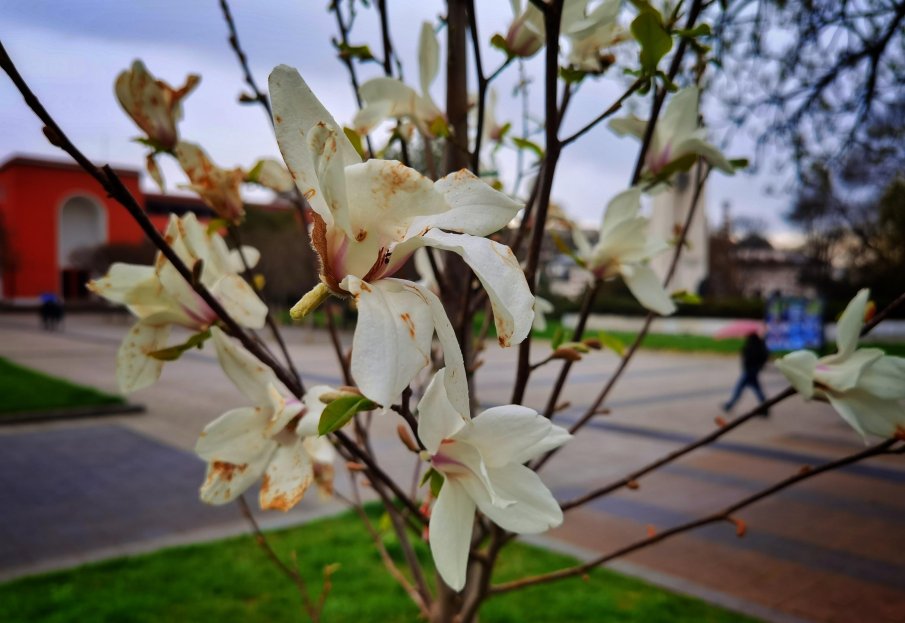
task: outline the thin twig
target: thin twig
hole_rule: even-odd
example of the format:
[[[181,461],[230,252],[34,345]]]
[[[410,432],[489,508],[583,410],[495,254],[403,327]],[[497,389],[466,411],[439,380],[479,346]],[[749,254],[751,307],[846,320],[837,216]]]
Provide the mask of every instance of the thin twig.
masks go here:
[[[712,514],[682,524],[622,547],[577,566],[497,585],[491,589],[491,594],[496,595],[530,586],[584,574],[598,566],[672,537],[710,524],[727,521],[736,524],[733,514],[799,482],[829,471],[849,465],[870,457],[885,453],[898,441],[893,439],[881,442],[862,451],[821,465],[815,468],[801,469],[791,476],[740,500]]]
[[[260,527],[243,495],[239,495],[238,504],[241,512],[249,523],[253,531],[255,541],[269,559],[297,588],[303,602],[306,612],[313,622],[317,622],[320,617],[320,610],[312,603],[307,585],[299,572],[282,561],[270,544]]]
[[[249,66],[247,57],[239,42],[237,31],[227,0],[220,0],[220,6],[229,30],[229,42],[235,53],[240,63],[244,76],[244,80],[251,90],[253,96],[253,100],[259,102],[266,112],[269,121],[272,123],[272,113],[268,97],[265,93],[260,90],[254,78]]]

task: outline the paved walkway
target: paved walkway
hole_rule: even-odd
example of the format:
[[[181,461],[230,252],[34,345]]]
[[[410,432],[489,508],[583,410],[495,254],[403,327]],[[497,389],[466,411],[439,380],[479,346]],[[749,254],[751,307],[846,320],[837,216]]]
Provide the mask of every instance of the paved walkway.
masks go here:
[[[132,397],[148,406],[147,415],[0,427],[0,578],[104,557],[238,532],[245,527],[235,507],[209,508],[196,501],[204,465],[190,452],[199,430],[219,413],[242,402],[239,394],[223,381],[213,356],[203,350],[167,367],[160,383]],[[905,566],[902,562],[905,463],[884,458],[816,479],[741,513],[750,530],[744,539],[736,538],[732,526],[713,526],[634,555],[618,567],[661,583],[775,620],[856,621],[905,621]],[[826,406],[792,399],[775,409],[771,418],[755,422],[645,480],[638,491],[622,491],[568,514],[565,525],[550,535],[560,546],[577,547],[576,553],[602,552],[645,535],[649,525],[661,529],[718,508],[802,467],[857,450],[862,444]],[[611,416],[599,418],[544,470],[544,478],[563,500],[620,475],[708,431],[737,374],[737,362],[725,357],[641,353],[611,398]],[[0,356],[79,382],[114,391],[114,353],[128,324],[118,317],[71,316],[64,333],[53,335],[38,332],[31,317],[0,316]],[[293,329],[287,337],[307,382],[338,382],[338,371],[324,337]],[[617,360],[612,355],[596,353],[576,366],[566,393],[574,405],[561,414],[564,421],[575,418],[596,393]],[[475,384],[485,404],[506,403],[516,353],[492,348]],[[399,447],[392,418],[377,418],[375,448],[402,483],[410,480],[412,456]],[[333,509],[310,496],[292,514],[266,514],[268,525],[294,523]],[[556,370],[548,365],[529,387],[529,403],[540,409]],[[764,378],[768,394],[785,386],[780,375],[769,371]],[[753,404],[747,395],[739,408]]]

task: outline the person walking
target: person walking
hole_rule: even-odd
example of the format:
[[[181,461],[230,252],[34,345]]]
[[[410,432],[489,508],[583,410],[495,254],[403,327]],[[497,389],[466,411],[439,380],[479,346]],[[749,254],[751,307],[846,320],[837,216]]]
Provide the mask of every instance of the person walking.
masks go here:
[[[728,402],[721,406],[726,413],[731,410],[740,397],[745,387],[750,387],[760,402],[764,402],[766,399],[759,382],[759,375],[769,358],[769,354],[765,342],[758,333],[752,332],[747,337],[741,352],[742,368],[741,375]],[[765,408],[760,414],[766,417],[769,413]]]

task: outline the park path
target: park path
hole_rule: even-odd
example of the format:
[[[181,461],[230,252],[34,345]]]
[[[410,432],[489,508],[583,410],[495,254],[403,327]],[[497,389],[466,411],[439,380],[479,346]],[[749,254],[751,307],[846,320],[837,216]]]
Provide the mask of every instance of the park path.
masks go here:
[[[201,351],[166,369],[160,383],[131,397],[149,407],[146,414],[0,427],[0,578],[241,532],[247,527],[234,506],[208,508],[196,499],[205,466],[190,452],[199,430],[219,413],[240,403],[243,398],[222,379],[212,354]],[[905,621],[905,566],[902,562],[905,463],[885,457],[810,481],[742,513],[749,533],[739,540],[730,525],[713,526],[635,554],[614,567],[768,620],[857,621]],[[792,399],[775,409],[770,419],[758,420],[645,480],[637,491],[621,491],[568,514],[566,523],[546,537],[545,543],[582,556],[605,551],[645,535],[650,526],[661,530],[722,506],[800,468],[858,450],[863,444],[828,407]],[[613,414],[598,419],[544,469],[544,479],[563,500],[623,474],[708,431],[738,371],[735,359],[717,356],[640,353],[609,402]],[[117,315],[71,316],[62,334],[40,333],[31,316],[0,315],[0,356],[78,382],[114,392],[114,354],[129,321]],[[308,383],[338,383],[339,372],[324,336],[301,329],[287,331],[292,353]],[[560,415],[564,421],[575,418],[596,393],[617,360],[610,354],[597,352],[576,366],[567,393],[572,405]],[[475,383],[484,404],[507,403],[516,352],[491,348]],[[377,418],[374,445],[401,483],[411,479],[412,457],[397,442],[393,418]],[[262,515],[265,526],[291,525],[341,508],[309,496],[292,513]],[[549,365],[532,380],[528,402],[539,409],[557,370]],[[784,387],[783,379],[773,370],[763,376],[768,394]],[[754,404],[747,395],[738,408]]]

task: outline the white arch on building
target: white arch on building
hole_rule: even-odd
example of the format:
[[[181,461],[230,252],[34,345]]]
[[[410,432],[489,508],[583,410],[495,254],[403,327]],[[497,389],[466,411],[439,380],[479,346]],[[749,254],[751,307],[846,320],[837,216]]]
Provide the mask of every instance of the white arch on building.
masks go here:
[[[108,242],[107,215],[103,205],[97,198],[87,194],[80,193],[71,195],[62,201],[58,210],[58,238],[57,242],[58,264],[60,270],[77,267],[72,264],[71,257],[73,252],[79,249],[92,247],[104,244]]]

